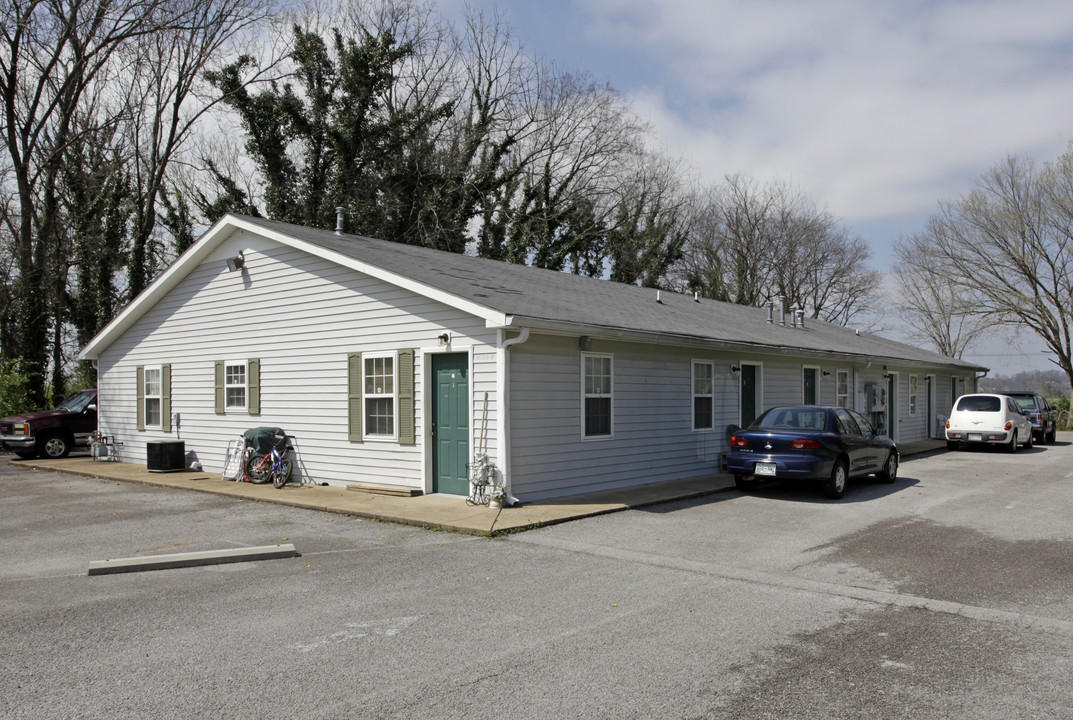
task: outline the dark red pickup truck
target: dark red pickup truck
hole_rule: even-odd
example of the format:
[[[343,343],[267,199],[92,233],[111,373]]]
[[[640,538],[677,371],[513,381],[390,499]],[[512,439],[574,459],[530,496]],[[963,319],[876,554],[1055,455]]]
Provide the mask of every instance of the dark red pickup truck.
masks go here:
[[[41,411],[0,419],[0,448],[11,451],[23,458],[31,458],[39,455],[48,458],[65,458],[75,446],[89,447],[93,433],[97,430],[97,389],[76,391],[55,409]]]

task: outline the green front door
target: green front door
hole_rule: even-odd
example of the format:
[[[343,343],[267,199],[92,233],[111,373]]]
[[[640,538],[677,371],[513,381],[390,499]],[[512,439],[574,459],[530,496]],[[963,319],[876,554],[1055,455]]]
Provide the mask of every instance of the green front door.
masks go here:
[[[436,390],[432,405],[433,492],[461,495],[469,495],[469,486],[466,465],[469,460],[469,421],[468,356],[463,354],[432,355],[432,368],[433,384]]]

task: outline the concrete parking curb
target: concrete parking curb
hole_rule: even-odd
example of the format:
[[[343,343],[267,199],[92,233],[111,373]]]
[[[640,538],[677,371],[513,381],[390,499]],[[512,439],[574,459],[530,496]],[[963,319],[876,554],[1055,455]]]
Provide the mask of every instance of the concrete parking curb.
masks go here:
[[[279,545],[158,555],[154,556],[125,558],[91,561],[87,575],[109,574],[178,568],[296,557],[298,553],[294,545],[289,543]]]

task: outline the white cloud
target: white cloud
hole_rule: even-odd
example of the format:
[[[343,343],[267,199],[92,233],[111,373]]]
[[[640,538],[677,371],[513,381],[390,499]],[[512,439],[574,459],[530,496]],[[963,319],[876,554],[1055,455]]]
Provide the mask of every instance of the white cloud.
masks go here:
[[[701,172],[715,179],[731,171],[791,181],[851,223],[922,214],[940,199],[957,197],[967,190],[973,178],[1011,152],[1049,160],[1064,150],[1072,132],[1067,119],[1073,115],[1069,36],[1073,36],[1073,4],[1066,2],[900,2],[690,1],[665,3],[586,0],[587,36],[610,51],[627,54],[646,66],[647,84],[634,86],[626,75],[611,80],[634,98],[639,113],[650,121],[670,153],[690,157]]]

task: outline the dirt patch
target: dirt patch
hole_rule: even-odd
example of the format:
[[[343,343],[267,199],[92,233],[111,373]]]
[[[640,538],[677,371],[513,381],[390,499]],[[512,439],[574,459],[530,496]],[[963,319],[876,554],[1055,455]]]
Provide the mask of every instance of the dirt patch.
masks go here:
[[[1038,608],[1065,601],[1073,595],[1073,542],[1057,540],[1013,541],[998,538],[965,527],[949,526],[915,518],[881,523],[813,549],[825,552],[819,563],[849,563],[891,579],[899,592],[969,604],[1006,605],[1016,604],[1024,611],[1026,605]]]

